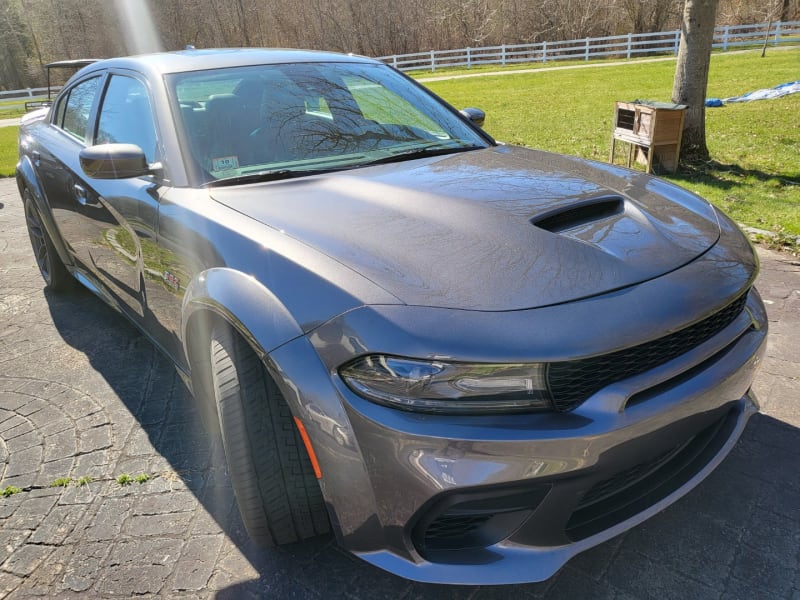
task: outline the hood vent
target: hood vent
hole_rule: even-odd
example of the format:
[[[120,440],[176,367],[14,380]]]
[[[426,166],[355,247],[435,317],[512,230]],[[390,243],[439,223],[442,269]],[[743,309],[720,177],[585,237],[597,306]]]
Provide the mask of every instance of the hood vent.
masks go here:
[[[553,233],[557,233],[575,228],[593,222],[602,220],[624,212],[624,203],[621,197],[612,197],[610,198],[598,198],[585,201],[578,204],[573,204],[565,208],[538,217],[532,220],[533,225]]]

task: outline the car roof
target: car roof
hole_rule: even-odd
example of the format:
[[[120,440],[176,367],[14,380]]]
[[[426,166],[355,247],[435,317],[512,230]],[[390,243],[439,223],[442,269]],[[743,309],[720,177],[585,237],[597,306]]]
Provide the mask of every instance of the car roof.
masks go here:
[[[340,53],[304,50],[252,48],[216,48],[214,49],[191,49],[179,51],[139,55],[107,59],[92,63],[84,73],[97,69],[112,68],[130,69],[158,74],[165,74],[253,65],[315,62],[380,62],[366,57]]]

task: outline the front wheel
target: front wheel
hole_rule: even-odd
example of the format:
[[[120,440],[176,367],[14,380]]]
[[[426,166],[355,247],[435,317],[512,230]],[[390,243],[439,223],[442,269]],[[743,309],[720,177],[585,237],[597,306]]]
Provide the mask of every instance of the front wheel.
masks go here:
[[[59,257],[50,237],[46,230],[29,190],[25,188],[22,194],[27,228],[31,244],[38,267],[47,288],[57,292],[62,292],[73,289],[76,281],[68,271]]]
[[[324,501],[309,458],[288,406],[277,386],[262,362],[245,341],[228,326],[217,325],[212,331],[210,347],[213,388],[218,410],[222,439],[232,484],[244,525],[254,541],[263,545],[278,545],[290,543],[328,532],[330,527]]]

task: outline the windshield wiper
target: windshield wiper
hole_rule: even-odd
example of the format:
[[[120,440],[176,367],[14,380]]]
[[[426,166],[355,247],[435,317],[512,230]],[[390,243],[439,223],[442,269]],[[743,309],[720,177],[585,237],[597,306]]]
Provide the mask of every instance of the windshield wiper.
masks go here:
[[[205,183],[205,187],[219,187],[269,181],[274,181],[315,174],[323,174],[346,169],[397,162],[418,158],[458,153],[470,150],[481,149],[485,146],[474,145],[456,146],[443,146],[440,142],[421,147],[413,148],[367,162],[322,169],[282,169],[266,170],[213,180]]]
[[[485,147],[477,145],[458,146],[454,147],[450,146],[443,147],[437,144],[437,145],[428,146],[406,150],[387,156],[370,161],[366,163],[359,164],[360,167],[404,161],[419,158],[444,155],[458,153],[471,150],[482,149]]]
[[[324,173],[329,171],[329,169],[322,170],[318,169],[303,170],[291,169],[273,169],[213,180],[205,183],[205,187],[219,187],[251,183],[282,180],[307,175]]]

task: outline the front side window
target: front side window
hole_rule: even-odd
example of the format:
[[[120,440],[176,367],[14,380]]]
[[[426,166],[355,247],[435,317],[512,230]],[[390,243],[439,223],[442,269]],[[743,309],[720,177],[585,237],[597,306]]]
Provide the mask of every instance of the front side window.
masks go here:
[[[144,151],[147,160],[150,164],[156,160],[157,139],[150,102],[146,88],[143,83],[136,79],[128,76],[113,75],[110,79],[100,109],[97,133],[95,137],[95,144],[120,143],[134,144]]]
[[[65,131],[82,142],[87,139],[91,111],[98,88],[100,77],[94,77],[78,84],[72,88],[63,102],[64,107],[62,116],[59,109],[59,120],[57,124]]]
[[[276,64],[185,73],[168,76],[168,82],[188,164],[198,166],[199,182],[240,181],[244,178],[275,175],[283,177],[312,172],[354,168],[384,161],[404,160],[427,153],[450,153],[485,147],[489,144],[483,137],[434,97],[385,65],[349,62],[323,63]]]

